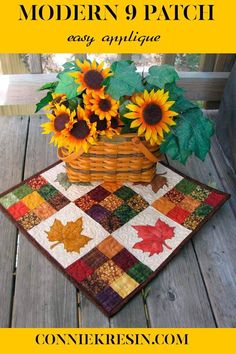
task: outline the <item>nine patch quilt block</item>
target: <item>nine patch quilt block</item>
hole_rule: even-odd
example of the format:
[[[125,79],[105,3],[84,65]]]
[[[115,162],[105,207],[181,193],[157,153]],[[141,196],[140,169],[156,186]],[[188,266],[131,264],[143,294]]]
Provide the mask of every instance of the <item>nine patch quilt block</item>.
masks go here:
[[[129,183],[112,183],[104,182],[72,184],[68,181],[64,163],[59,162],[25,181],[0,196],[0,205],[2,210],[33,243],[80,289],[86,293],[93,302],[108,316],[114,315],[125,303],[148,283],[178,250],[215,212],[229,197],[229,195],[202,184],[179,173],[164,164],[159,164],[159,173],[165,175],[167,183],[155,193],[149,185],[145,185]]]

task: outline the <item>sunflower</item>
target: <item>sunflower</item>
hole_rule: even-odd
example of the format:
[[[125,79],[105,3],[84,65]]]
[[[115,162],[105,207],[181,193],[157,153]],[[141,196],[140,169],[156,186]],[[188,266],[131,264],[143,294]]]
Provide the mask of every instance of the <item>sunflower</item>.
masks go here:
[[[69,74],[77,80],[75,80],[79,85],[77,91],[81,93],[82,92],[87,89],[88,93],[90,91],[94,91],[101,97],[105,96],[103,90],[104,86],[102,84],[105,78],[106,78],[112,75],[109,68],[104,69],[104,62],[103,62],[99,64],[94,60],[92,63],[86,60],[83,62],[79,61],[81,60],[76,60],[76,62],[77,66],[81,69],[81,73],[80,71],[72,73]]]
[[[119,109],[118,101],[114,100],[110,95],[104,93],[104,95],[102,99],[99,94],[93,93],[88,93],[83,95],[83,99],[86,109],[92,111],[97,115],[98,115],[100,119],[104,119],[105,118],[109,120],[113,117],[116,117],[118,114],[118,107]]]
[[[61,104],[65,105],[67,104],[66,100],[67,102],[67,96],[64,94],[62,94],[58,93],[60,94],[53,93],[52,96],[52,101],[46,106],[46,110],[56,109],[56,105],[61,105]]]
[[[175,112],[168,109],[176,102],[172,101],[168,101],[169,96],[169,92],[164,93],[164,89],[156,91],[152,90],[149,94],[147,90],[146,90],[141,94],[136,95],[132,97],[132,103],[126,106],[131,112],[125,114],[124,116],[127,118],[133,119],[133,121],[129,127],[134,128],[139,127],[138,132],[139,136],[145,133],[145,139],[150,142],[151,145],[160,144],[164,139],[164,132],[168,133],[171,129],[168,127],[176,124],[172,118],[179,114]]]
[[[50,121],[42,124],[41,126],[43,130],[42,134],[47,134],[54,133],[54,134],[51,139],[50,143],[54,143],[54,145],[62,146],[67,131],[70,130],[74,123],[74,117],[76,116],[76,112],[75,111],[71,112],[70,109],[63,105],[59,106],[61,105],[56,104],[54,109],[52,113],[47,114],[47,118],[48,117]]]
[[[64,146],[68,149],[69,153],[74,152],[79,152],[82,148],[87,153],[90,146],[90,145],[94,145],[96,140],[96,124],[94,123],[90,123],[89,119],[87,118],[84,110],[82,107],[78,106],[77,111],[77,119],[74,123],[70,131],[68,131],[64,140]]]
[[[104,135],[108,137],[108,138],[112,138],[115,134],[119,135],[120,133],[120,128],[119,130],[120,124],[120,120],[116,117],[112,117],[111,120],[103,119],[101,120],[98,115],[97,115],[92,111],[86,110],[85,112],[86,116],[89,120],[91,124],[95,123],[96,125],[96,130],[99,136],[100,135]]]

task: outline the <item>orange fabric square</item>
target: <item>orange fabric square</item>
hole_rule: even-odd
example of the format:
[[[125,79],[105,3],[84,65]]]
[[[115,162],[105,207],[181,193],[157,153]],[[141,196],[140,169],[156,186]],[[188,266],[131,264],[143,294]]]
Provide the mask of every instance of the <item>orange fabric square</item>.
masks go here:
[[[166,214],[176,206],[175,204],[168,199],[164,197],[161,197],[161,198],[155,201],[152,205],[152,207],[153,207],[159,211],[164,214]]]
[[[32,210],[36,208],[41,204],[45,202],[45,200],[40,196],[38,192],[34,191],[34,192],[28,195],[21,200],[28,208]]]
[[[118,189],[122,186],[122,184],[118,182],[103,182],[105,183],[101,184],[101,187],[105,188],[107,190],[112,193]]]
[[[38,216],[41,220],[44,220],[48,218],[52,215],[56,213],[57,211],[51,205],[46,202],[37,207],[37,208],[33,210],[34,214]]]
[[[192,213],[201,203],[201,202],[195,199],[188,195],[180,202],[179,206],[184,209]]]
[[[131,292],[139,286],[139,284],[132,278],[127,274],[125,273],[123,273],[121,277],[117,278],[115,281],[110,284],[110,287],[115,291],[123,298],[127,297]]]
[[[116,241],[112,236],[109,236],[97,246],[97,249],[109,258],[111,258],[114,256],[124,248],[121,244]]]

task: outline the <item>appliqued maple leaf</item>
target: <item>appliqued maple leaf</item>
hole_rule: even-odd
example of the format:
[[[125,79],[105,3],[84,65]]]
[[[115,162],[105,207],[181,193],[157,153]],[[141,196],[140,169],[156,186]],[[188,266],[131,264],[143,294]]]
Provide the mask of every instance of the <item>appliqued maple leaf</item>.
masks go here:
[[[159,219],[158,219],[154,226],[150,225],[135,226],[131,226],[137,231],[139,238],[142,238],[142,240],[134,245],[133,248],[142,250],[144,252],[148,252],[150,257],[151,255],[162,253],[164,248],[162,247],[164,246],[171,251],[171,247],[167,245],[165,241],[174,237],[174,231],[175,227],[171,227],[167,224]]]
[[[166,177],[160,174],[156,174],[150,183],[144,182],[136,182],[134,183],[135,185],[140,184],[146,186],[151,185],[151,187],[154,193],[156,193],[162,188],[165,186],[168,186],[168,181]]]
[[[67,252],[75,252],[79,253],[81,248],[87,244],[91,239],[90,237],[82,235],[83,228],[83,224],[82,217],[81,217],[74,222],[69,222],[64,226],[60,220],[56,219],[51,227],[49,232],[47,232],[48,236],[48,240],[52,242],[57,242],[51,246],[51,250],[52,249],[62,243]]]
[[[85,186],[89,186],[93,185],[89,182],[81,182],[71,183],[68,178],[67,173],[62,172],[58,174],[56,179],[55,182],[57,182],[67,191],[72,185]]]

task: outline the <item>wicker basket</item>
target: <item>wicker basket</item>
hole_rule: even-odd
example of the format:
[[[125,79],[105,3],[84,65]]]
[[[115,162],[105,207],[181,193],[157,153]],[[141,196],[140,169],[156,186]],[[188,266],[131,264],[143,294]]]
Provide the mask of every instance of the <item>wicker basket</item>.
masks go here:
[[[102,181],[100,180],[111,182],[121,181],[132,182],[151,182],[156,172],[156,164],[160,157],[159,146],[152,146],[143,138],[139,138],[134,134],[124,134],[112,139],[102,138],[96,145],[91,146],[88,153],[82,152],[69,154],[65,148],[60,148],[58,151],[58,156],[61,160],[66,162],[68,178],[70,182],[83,182]]]

